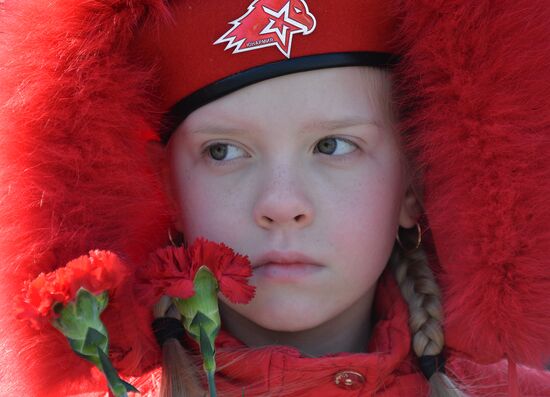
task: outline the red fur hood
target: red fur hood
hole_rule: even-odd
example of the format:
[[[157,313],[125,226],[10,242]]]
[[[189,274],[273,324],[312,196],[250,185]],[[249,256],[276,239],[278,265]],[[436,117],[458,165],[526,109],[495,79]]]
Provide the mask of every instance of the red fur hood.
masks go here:
[[[408,149],[417,155],[425,180],[425,207],[437,257],[436,272],[443,291],[446,344],[481,363],[493,363],[505,357],[519,363],[541,367],[550,356],[550,159],[550,9],[546,0],[440,1],[394,0],[392,4],[401,24],[397,45],[402,49],[403,61],[396,72],[409,133]],[[171,216],[154,157],[147,149],[146,139],[158,128],[161,111],[155,96],[156,69],[131,52],[133,38],[141,26],[168,22],[171,10],[160,0],[135,0],[0,1],[0,243],[2,284],[0,288],[2,347],[0,357],[2,395],[40,395],[69,374],[85,374],[89,367],[78,359],[55,359],[68,351],[63,339],[52,332],[38,335],[14,318],[13,297],[19,293],[24,282],[94,248],[114,250],[132,264],[141,263],[146,254],[164,243]],[[134,351],[125,372],[138,372],[143,369],[137,363],[154,343],[146,325],[139,332],[128,330]],[[32,384],[36,378],[45,379],[42,384]]]

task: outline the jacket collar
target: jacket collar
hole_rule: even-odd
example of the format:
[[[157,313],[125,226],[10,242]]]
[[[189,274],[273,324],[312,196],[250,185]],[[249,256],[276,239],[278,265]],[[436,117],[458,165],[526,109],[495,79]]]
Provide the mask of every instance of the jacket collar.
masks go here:
[[[330,383],[333,387],[339,377],[351,375],[352,386],[359,387],[364,391],[376,391],[379,386],[388,383],[397,372],[401,374],[415,372],[410,349],[411,341],[408,325],[408,309],[404,300],[392,275],[388,271],[381,277],[377,288],[375,304],[376,322],[366,353],[341,353],[315,358],[303,357],[296,348],[284,346],[271,346],[260,348],[249,348],[225,331],[221,331],[217,341],[218,379],[235,386],[241,385],[254,394],[272,393],[283,389],[287,392],[294,387],[311,389],[312,385],[320,385]]]

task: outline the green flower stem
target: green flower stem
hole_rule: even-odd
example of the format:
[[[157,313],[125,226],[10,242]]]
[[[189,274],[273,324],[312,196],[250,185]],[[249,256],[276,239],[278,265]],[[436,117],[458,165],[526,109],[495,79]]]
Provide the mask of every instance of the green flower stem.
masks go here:
[[[207,375],[210,397],[216,397],[216,389],[214,379],[214,374],[216,369],[215,356],[215,340],[218,334],[221,323],[218,306],[218,284],[216,279],[209,269],[203,265],[197,272],[193,281],[195,293],[191,298],[185,299],[174,299],[175,304],[183,318],[183,325],[191,337],[199,344],[203,360],[203,367]]]
[[[207,379],[209,388],[210,397],[217,397],[216,390],[214,377],[215,371],[206,371],[207,375]]]
[[[54,309],[59,314],[58,318],[52,321],[52,325],[64,335],[75,353],[86,360],[92,363],[104,373],[110,389],[116,397],[126,397],[128,391],[139,392],[134,387],[121,379],[112,365],[108,357],[109,340],[107,331],[99,316],[108,305],[108,296],[107,291],[97,295],[92,294],[84,288],[80,288],[74,301],[70,302],[64,306],[58,304]]]

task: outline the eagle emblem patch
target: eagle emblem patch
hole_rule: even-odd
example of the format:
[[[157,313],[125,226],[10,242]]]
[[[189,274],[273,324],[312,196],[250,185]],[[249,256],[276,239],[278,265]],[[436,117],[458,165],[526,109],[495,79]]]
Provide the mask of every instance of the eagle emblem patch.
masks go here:
[[[308,35],[315,31],[316,21],[305,0],[255,0],[249,5],[246,13],[239,18],[231,22],[232,27],[213,43],[216,45],[226,43],[225,51],[233,49],[233,54],[274,46],[286,57],[290,59],[293,36],[297,34]]]

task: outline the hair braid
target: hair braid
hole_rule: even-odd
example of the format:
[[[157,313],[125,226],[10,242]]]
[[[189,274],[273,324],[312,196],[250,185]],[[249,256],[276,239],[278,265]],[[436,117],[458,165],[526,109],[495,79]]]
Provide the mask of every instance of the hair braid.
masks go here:
[[[406,252],[396,244],[390,259],[390,264],[402,294],[409,307],[410,316],[409,321],[412,337],[412,347],[417,357],[440,355],[444,348],[443,313],[440,291],[429,265],[425,251],[421,247],[411,252]],[[445,373],[437,371],[429,379],[431,389],[430,397],[461,397],[465,396]],[[409,241],[410,237],[405,236],[405,245],[409,246],[413,242]]]
[[[392,264],[396,280],[400,287],[403,296],[409,306],[410,315],[409,324],[412,333],[413,349],[418,357],[426,355],[437,355],[444,349],[444,336],[442,326],[443,315],[440,300],[440,292],[433,275],[427,264],[427,260],[424,251],[419,249],[405,255],[400,249],[395,249],[394,254],[394,260]]]
[[[196,368],[188,353],[177,339],[172,338],[165,341],[162,346],[163,368],[160,395],[162,397],[203,397],[207,395],[201,386]],[[154,308],[154,318],[167,317],[182,319],[176,308],[171,303],[170,298],[166,297],[161,298]]]

